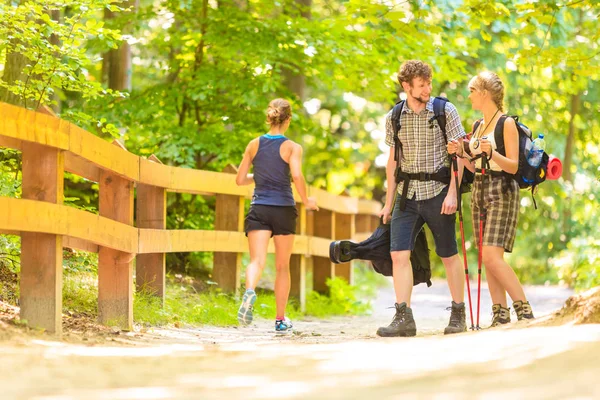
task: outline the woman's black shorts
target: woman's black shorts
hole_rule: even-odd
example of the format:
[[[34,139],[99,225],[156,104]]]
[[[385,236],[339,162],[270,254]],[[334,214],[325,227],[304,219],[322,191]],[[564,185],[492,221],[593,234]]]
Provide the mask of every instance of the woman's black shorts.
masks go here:
[[[249,231],[260,230],[267,230],[272,232],[271,236],[278,235],[292,235],[296,233],[296,222],[298,214],[295,206],[280,206],[262,205],[252,204],[245,220],[245,232],[247,237]]]

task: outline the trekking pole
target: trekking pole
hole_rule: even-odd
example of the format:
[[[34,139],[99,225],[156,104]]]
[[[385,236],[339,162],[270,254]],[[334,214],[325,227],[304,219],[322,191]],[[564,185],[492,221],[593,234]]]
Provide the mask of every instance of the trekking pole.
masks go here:
[[[485,225],[486,215],[486,209],[484,203],[484,186],[485,182],[486,168],[489,168],[489,162],[486,153],[481,153],[481,186],[480,191],[479,214],[479,241],[478,264],[478,280],[477,319],[476,330],[480,330],[479,320],[480,312],[480,293],[482,265],[482,254],[483,230]]]
[[[471,297],[470,288],[470,283],[468,266],[466,249],[464,232],[463,217],[461,203],[462,196],[461,196],[458,172],[458,166],[457,157],[455,154],[452,158],[452,162],[454,170],[455,185],[457,192],[457,208],[459,216],[459,220],[461,240],[462,245],[463,259],[466,281],[467,290],[469,305],[470,316],[471,324],[471,330],[475,329],[473,321],[472,301]]]

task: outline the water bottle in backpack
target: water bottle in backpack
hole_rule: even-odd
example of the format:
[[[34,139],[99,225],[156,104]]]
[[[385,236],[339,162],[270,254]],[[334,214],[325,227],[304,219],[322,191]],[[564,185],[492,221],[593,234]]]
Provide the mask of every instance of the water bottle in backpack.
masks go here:
[[[539,134],[537,138],[531,142],[531,147],[527,146],[526,148],[527,154],[527,163],[532,167],[531,172],[532,170],[534,176],[523,176],[523,181],[530,183],[534,182],[535,176],[535,172],[537,168],[541,163],[545,149],[545,142],[543,134]]]

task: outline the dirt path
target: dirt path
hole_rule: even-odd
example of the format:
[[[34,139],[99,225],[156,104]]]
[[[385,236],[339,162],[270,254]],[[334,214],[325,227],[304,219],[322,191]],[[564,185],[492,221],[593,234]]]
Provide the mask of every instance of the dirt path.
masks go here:
[[[389,322],[392,312],[393,292],[383,289],[376,303],[374,315],[365,317],[296,321],[296,334],[283,336],[272,332],[272,321],[261,321],[249,328],[158,329],[150,332],[120,335],[103,342],[66,343],[44,339],[19,338],[0,342],[0,399],[66,400],[71,399],[220,399],[229,398],[252,399],[306,399],[310,398],[345,399],[480,399],[531,399],[600,399],[600,386],[596,382],[600,372],[600,325],[541,327],[544,318],[537,319],[537,324],[515,323],[508,329],[487,330],[446,337],[440,334],[448,319],[446,287],[443,282],[435,282],[432,288],[417,288],[414,293],[413,306],[419,330],[418,338],[381,339],[374,336],[375,328]],[[527,291],[536,313],[541,315],[559,307],[571,293],[567,290],[554,287],[530,287]],[[489,324],[489,305],[482,305],[481,326]],[[481,300],[489,298],[484,292]]]

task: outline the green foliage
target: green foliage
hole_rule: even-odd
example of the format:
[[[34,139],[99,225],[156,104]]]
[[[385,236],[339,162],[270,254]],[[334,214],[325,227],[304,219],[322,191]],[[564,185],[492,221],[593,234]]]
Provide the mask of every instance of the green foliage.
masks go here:
[[[556,259],[552,260],[554,265],[558,270],[559,277],[566,283],[579,290],[584,290],[591,287],[600,286],[600,270],[598,266],[600,263],[600,241],[592,237],[587,236],[582,238],[577,238],[570,241],[567,249],[561,252]]]
[[[63,0],[57,1],[10,3],[4,2],[0,5],[3,17],[0,27],[0,48],[6,53],[18,53],[24,56],[28,63],[23,71],[27,76],[25,81],[17,81],[12,86],[0,81],[0,85],[23,99],[23,106],[38,104],[51,104],[51,94],[57,89],[80,92],[84,97],[92,99],[107,93],[99,82],[91,81],[80,71],[89,65],[85,44],[89,37],[103,37],[115,43],[120,40],[119,32],[103,28],[104,23],[97,20],[97,13],[105,7],[116,8],[110,0]],[[52,11],[67,8],[72,12],[61,22],[51,19]]]
[[[11,54],[21,54],[26,60],[22,76],[15,82],[0,81],[0,89],[20,96],[22,105],[52,104],[57,94],[62,104],[61,116],[101,135],[122,136],[131,152],[145,156],[155,154],[167,165],[221,171],[228,164],[238,165],[247,142],[265,131],[264,112],[269,100],[277,96],[292,99],[294,116],[288,136],[305,147],[304,171],[309,184],[356,197],[382,199],[385,174],[382,118],[398,98],[399,90],[395,75],[401,61],[419,57],[434,67],[434,94],[443,93],[456,104],[467,131],[479,114],[472,110],[467,99],[467,81],[485,68],[497,72],[506,84],[505,103],[509,114],[517,114],[535,133],[546,133],[548,152],[570,161],[565,179],[540,185],[537,211],[524,191],[515,252],[506,258],[525,282],[565,282],[578,287],[594,284],[594,233],[599,223],[597,210],[600,155],[600,84],[600,31],[596,28],[600,8],[597,1],[587,0],[557,3],[553,1],[517,2],[507,0],[399,1],[392,2],[360,0],[335,1],[313,0],[309,9],[302,9],[292,0],[209,1],[141,0],[135,13],[117,13],[116,19],[102,19],[104,9],[121,10],[112,0],[7,1],[0,5],[0,73],[5,79]],[[207,196],[168,194],[168,229],[212,229],[214,222],[214,198]],[[132,45],[132,91],[128,97],[108,90],[104,85],[102,57],[126,39]],[[97,208],[97,186],[80,178],[68,176],[65,186],[65,203],[94,212]],[[0,195],[20,197],[19,154],[0,149]],[[169,270],[201,275],[211,266],[210,254],[168,255]],[[470,265],[476,265],[475,243],[472,234],[468,194],[463,199]],[[444,274],[439,258],[432,256],[435,273]],[[48,14],[59,9],[64,19],[55,22]]]
[[[17,272],[18,270],[18,263],[9,255],[10,253],[0,254],[0,301],[6,302],[13,305],[17,304],[19,297],[19,281]],[[0,236],[0,242],[4,239]]]
[[[237,325],[237,310],[239,306],[239,298],[213,289],[207,291],[197,292],[192,285],[177,283],[170,275],[164,308],[160,308],[160,301],[146,291],[136,292],[134,303],[134,321],[150,325],[181,324],[226,326]],[[327,282],[331,293],[330,298],[311,291],[307,297],[307,306],[306,315],[325,317],[336,315],[355,315],[370,312],[370,304],[361,297],[361,301],[357,300],[357,290],[342,280],[337,278]],[[257,300],[254,309],[254,315],[259,318],[274,319],[276,313],[275,298],[273,292],[259,289]],[[302,318],[302,314],[299,310],[296,302],[291,300],[286,310],[286,315],[292,319]]]
[[[22,177],[21,170],[21,157],[20,152],[10,149],[0,147],[0,196],[19,198],[21,194],[21,181]]]
[[[329,289],[329,294],[326,296],[313,291],[308,294],[307,299],[307,309],[306,314],[318,317],[324,317],[328,315],[361,315],[370,312],[370,303],[363,299],[357,300],[356,289],[341,278],[335,278],[333,279],[328,279],[326,283]]]
[[[600,224],[600,216],[597,211],[598,198],[600,198],[600,179],[585,179],[583,173],[573,186],[566,185],[567,193],[561,194],[570,200],[569,209],[564,206],[566,202],[554,201],[555,215],[569,211],[569,215],[572,220],[567,231],[560,231],[557,240],[549,241],[549,246],[557,242],[556,250],[550,253],[550,257],[548,261],[549,267],[556,271],[561,281],[581,290],[600,285],[600,244],[596,234],[597,228]]]
[[[173,285],[168,287],[164,308],[160,308],[160,300],[145,291],[136,293],[134,301],[134,320],[139,323],[151,325],[182,324],[225,326],[237,325],[237,302],[232,296],[213,291],[197,294],[188,286]]]
[[[65,175],[64,192],[65,196],[63,200],[64,204],[75,208],[93,213],[98,213],[98,183],[91,182],[86,179],[67,172]]]
[[[63,279],[63,312],[81,313],[90,316],[97,316],[98,294],[97,275],[97,271],[77,271],[77,273],[69,273],[70,271],[66,269]]]
[[[55,94],[62,95],[67,92],[78,93],[80,101],[90,101],[106,96],[121,98],[122,94],[103,87],[101,82],[90,78],[88,71],[96,63],[101,61],[101,57],[91,57],[87,52],[86,44],[93,38],[108,47],[116,48],[121,39],[120,31],[104,28],[104,22],[98,19],[98,15],[106,8],[116,11],[122,10],[113,0],[62,0],[52,1],[0,2],[0,13],[3,17],[0,21],[0,63],[4,64],[12,54],[17,54],[24,58],[24,66],[20,73],[22,77],[10,83],[0,78],[0,88],[10,92],[20,100],[20,106],[37,109],[41,104],[56,105]],[[80,124],[92,126],[96,125],[107,133],[117,134],[113,126],[103,124],[91,115],[82,112],[66,109],[63,118],[71,119]],[[66,15],[58,21],[51,18],[53,11],[68,10]]]
[[[83,272],[93,273],[97,273],[98,257],[98,253],[92,253],[70,249],[64,249],[63,254],[63,271],[65,275],[72,275]]]
[[[218,290],[210,288],[200,291],[195,288],[193,280],[168,275],[164,308],[160,300],[146,290],[136,291],[134,295],[134,322],[152,326],[169,325],[201,325],[228,326],[237,325],[237,310],[239,306],[239,297],[223,293]],[[333,279],[328,284],[331,294],[330,298],[311,291],[308,296],[306,315],[325,317],[336,315],[351,315],[364,314],[370,312],[370,299],[375,295],[376,285],[382,283],[372,271],[365,270],[357,274],[357,279],[361,282],[354,288],[340,279]],[[97,270],[93,264],[88,268],[83,254],[72,257],[72,263],[79,256],[80,267],[64,268],[63,301],[64,312],[81,313],[91,316],[97,315]],[[273,292],[259,289],[254,311],[256,318],[274,319],[276,311],[275,306],[275,298]],[[292,299],[286,310],[286,315],[293,319],[301,318],[303,314],[299,310],[297,303]]]
[[[354,263],[354,267],[353,271],[354,277],[353,287],[356,298],[363,300],[363,299],[370,300],[376,298],[378,290],[391,285],[391,280],[375,272],[372,267],[370,262],[356,260]]]
[[[98,254],[68,249],[63,249],[63,312],[81,313],[91,316],[97,316],[98,292]]]
[[[13,150],[0,147],[0,196],[16,198],[21,197],[21,162],[20,153]],[[0,234],[0,268],[4,269],[9,273],[15,274],[19,272],[20,268],[20,237],[12,235],[4,235]],[[6,293],[2,294],[2,298],[12,300],[11,303],[15,305],[18,298],[18,286],[7,281],[7,286],[3,286]],[[9,294],[9,287],[11,292],[14,288],[14,293]]]

